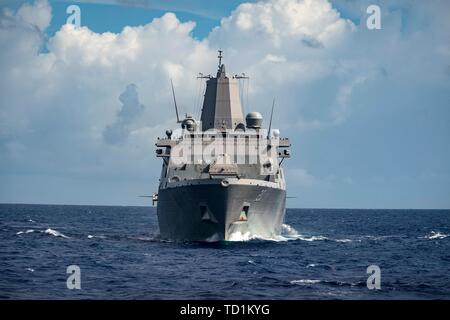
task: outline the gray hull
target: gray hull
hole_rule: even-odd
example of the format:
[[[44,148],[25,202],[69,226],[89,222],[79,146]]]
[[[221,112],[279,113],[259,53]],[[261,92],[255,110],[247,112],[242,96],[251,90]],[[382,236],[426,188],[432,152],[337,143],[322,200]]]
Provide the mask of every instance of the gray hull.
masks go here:
[[[158,202],[157,211],[161,237],[168,239],[196,241],[214,241],[229,240],[231,235],[240,232],[244,234],[248,232],[253,235],[269,238],[280,233],[281,226],[284,218],[286,193],[284,189],[269,187],[258,184],[231,183],[226,186],[222,186],[220,179],[212,179],[208,181],[193,181],[188,184],[162,188],[158,191]]]

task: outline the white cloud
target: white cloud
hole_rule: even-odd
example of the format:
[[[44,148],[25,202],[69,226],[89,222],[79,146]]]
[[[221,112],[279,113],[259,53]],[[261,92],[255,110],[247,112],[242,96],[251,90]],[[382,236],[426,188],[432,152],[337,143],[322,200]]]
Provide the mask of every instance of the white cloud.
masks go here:
[[[85,27],[77,29],[70,25],[63,26],[47,43],[48,52],[40,50],[46,45],[44,32],[51,16],[51,8],[47,1],[39,1],[32,5],[25,4],[15,13],[9,10],[3,12],[0,18],[0,40],[2,47],[0,64],[3,75],[0,81],[1,100],[0,117],[0,160],[3,170],[66,174],[72,172],[112,171],[138,175],[150,167],[149,162],[155,161],[153,147],[157,133],[152,130],[157,127],[162,135],[167,127],[161,128],[161,124],[168,126],[167,120],[175,118],[171,102],[169,77],[173,77],[182,111],[188,111],[186,103],[193,100],[189,92],[195,92],[194,75],[206,65],[215,65],[215,52],[210,50],[205,43],[192,38],[191,33],[195,23],[181,23],[174,14],[168,13],[142,27],[127,27],[120,33],[96,33]],[[135,83],[139,90],[139,98],[147,107],[129,121],[116,114],[121,105],[117,98],[129,83]],[[121,154],[117,155],[117,148],[108,145],[102,137],[107,130],[119,129],[124,137],[130,135],[127,143],[122,146]],[[139,132],[153,133],[144,140],[140,138]],[[140,139],[140,145],[135,144],[136,139]]]
[[[226,47],[225,61],[233,66],[227,70],[243,71],[252,76],[250,93],[253,105],[262,105],[268,98],[264,93],[274,91],[278,97],[304,84],[315,82],[334,74],[337,62],[331,55],[355,29],[353,23],[342,18],[327,0],[284,0],[242,4],[214,30],[208,38],[203,41],[194,40],[191,33],[196,24],[192,22],[181,23],[174,14],[168,13],[143,26],[125,28],[119,33],[95,33],[86,27],[76,28],[71,25],[64,25],[47,43],[48,53],[41,52],[41,48],[46,45],[43,32],[50,22],[51,8],[46,0],[40,0],[32,4],[24,4],[16,13],[6,12],[2,16],[1,43],[15,43],[3,50],[1,64],[6,76],[1,83],[3,104],[0,121],[3,135],[17,134],[67,122],[65,126],[75,134],[82,134],[89,140],[114,121],[116,98],[127,84],[134,83],[140,88],[141,100],[150,107],[142,116],[141,126],[151,126],[166,119],[171,115],[168,79],[173,78],[184,111],[190,111],[185,104],[194,100],[192,92],[196,92],[194,77],[198,71],[212,71],[215,64],[215,48]],[[295,110],[297,106],[292,99],[283,108],[288,112]],[[307,119],[313,126],[324,119]],[[167,112],[157,112],[161,108],[165,108]],[[30,29],[30,23],[38,27]]]
[[[270,54],[267,54],[263,61],[264,62],[274,62],[272,63],[286,62],[286,58],[283,56],[278,56]]]
[[[2,71],[0,83],[0,162],[4,171],[73,172],[121,172],[139,175],[150,168],[156,173],[159,161],[153,157],[154,138],[174,123],[169,78],[173,78],[181,113],[193,111],[198,90],[195,78],[198,72],[213,73],[216,66],[217,48],[223,48],[228,72],[250,74],[250,108],[268,113],[272,97],[277,96],[276,120],[295,134],[300,130],[315,130],[342,125],[353,115],[355,105],[368,97],[359,92],[371,81],[382,87],[385,78],[411,83],[431,82],[448,87],[449,49],[448,33],[440,29],[449,14],[424,7],[425,12],[437,14],[437,21],[431,21],[429,33],[436,29],[435,38],[415,30],[404,36],[399,11],[389,11],[383,18],[383,31],[371,33],[342,16],[327,0],[272,0],[242,4],[202,41],[192,37],[195,22],[180,22],[173,13],[168,13],[142,26],[126,27],[119,33],[97,33],[84,26],[78,29],[66,24],[47,41],[44,35],[53,14],[47,0],[39,0],[31,4],[24,4],[16,12],[4,9],[0,16],[0,67]],[[121,147],[105,143],[104,133],[107,128],[122,123],[117,113],[121,105],[117,98],[131,82],[139,88],[139,103],[146,107],[134,116],[124,132],[128,138]],[[306,183],[316,183],[307,172],[298,171],[297,175]]]
[[[103,132],[104,141],[111,144],[122,144],[126,142],[134,124],[139,116],[141,116],[144,110],[144,106],[140,103],[138,95],[137,86],[134,84],[129,84],[119,98],[122,104],[122,106],[118,112],[115,122],[107,126]]]
[[[22,20],[27,24],[37,27],[41,31],[46,29],[50,24],[52,15],[51,11],[46,0],[38,0],[31,4],[26,3],[21,6],[17,12],[17,18]]]
[[[336,104],[334,108],[331,113],[332,123],[335,124],[339,124],[345,121],[350,115],[350,100],[355,87],[363,83],[367,78],[363,76],[357,76],[348,83],[343,84],[339,89],[336,99]]]
[[[257,40],[264,45],[269,45],[279,48],[288,47],[291,43],[285,40],[293,39],[297,44],[303,40],[313,40],[326,46],[330,46],[341,40],[343,36],[354,29],[353,22],[341,18],[339,14],[327,0],[306,0],[302,1],[288,0],[280,0],[276,1],[263,1],[255,3],[243,3],[228,17],[222,19],[221,25],[214,30],[211,36],[211,40],[226,44],[227,48],[242,44],[248,39]]]

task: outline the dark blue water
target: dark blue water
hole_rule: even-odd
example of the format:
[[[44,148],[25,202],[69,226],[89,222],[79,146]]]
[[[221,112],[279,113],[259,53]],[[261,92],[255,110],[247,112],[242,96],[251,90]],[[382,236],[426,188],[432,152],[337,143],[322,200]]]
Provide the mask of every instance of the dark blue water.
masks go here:
[[[297,230],[297,234],[288,228],[290,241],[274,241],[256,240],[215,244],[179,243],[161,241],[157,239],[158,230],[155,209],[142,207],[65,206],[46,205],[0,205],[0,299],[46,299],[50,298],[127,299],[408,299],[450,299],[450,211],[385,210],[292,209],[287,211],[286,223]],[[369,290],[366,285],[368,275],[365,271],[369,265],[378,265],[381,269],[381,290]],[[70,265],[78,265],[81,269],[81,290],[68,290],[66,268]]]

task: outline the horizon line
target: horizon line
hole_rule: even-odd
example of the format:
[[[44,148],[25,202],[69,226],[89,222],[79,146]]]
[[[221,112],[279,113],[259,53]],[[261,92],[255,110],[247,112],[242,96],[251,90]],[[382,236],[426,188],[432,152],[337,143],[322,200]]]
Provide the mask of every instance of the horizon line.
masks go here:
[[[369,208],[333,207],[288,207],[285,209],[290,209],[313,210],[313,209],[320,210],[331,210],[329,209],[338,210],[398,210],[407,211],[405,210],[438,211],[450,211],[450,208]],[[72,204],[50,203],[35,203],[13,202],[0,202],[0,205],[31,205],[54,206],[87,206],[110,207],[137,207],[156,208],[156,206],[148,205],[128,205],[122,204],[124,205],[104,204]]]

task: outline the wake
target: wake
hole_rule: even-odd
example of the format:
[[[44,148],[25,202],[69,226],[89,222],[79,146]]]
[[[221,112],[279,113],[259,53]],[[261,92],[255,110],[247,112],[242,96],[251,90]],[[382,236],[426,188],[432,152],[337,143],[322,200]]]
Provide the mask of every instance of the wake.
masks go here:
[[[267,237],[262,236],[256,233],[253,233],[249,231],[244,232],[238,231],[235,232],[230,235],[228,241],[235,242],[245,242],[254,240],[265,241],[281,242],[292,241],[305,241],[309,242],[318,241],[332,241],[340,243],[346,243],[356,241],[360,242],[362,240],[342,239],[337,239],[331,238],[321,235],[305,235],[301,234],[293,227],[287,224],[282,224],[280,234],[274,235]]]
[[[297,240],[313,241],[326,239],[326,237],[319,236],[317,237],[314,236],[309,238],[299,234],[295,228],[287,224],[282,224],[280,234],[275,234],[269,237],[265,237],[260,235],[256,233],[253,233],[249,231],[244,232],[238,231],[232,233],[229,237],[228,241],[235,242],[243,242],[255,240],[281,242]]]

